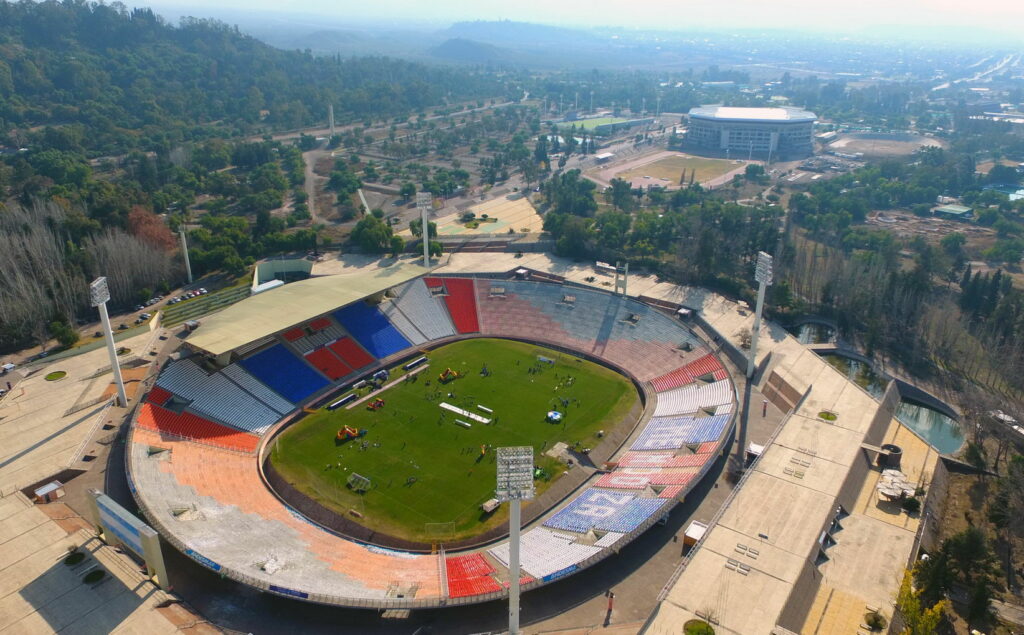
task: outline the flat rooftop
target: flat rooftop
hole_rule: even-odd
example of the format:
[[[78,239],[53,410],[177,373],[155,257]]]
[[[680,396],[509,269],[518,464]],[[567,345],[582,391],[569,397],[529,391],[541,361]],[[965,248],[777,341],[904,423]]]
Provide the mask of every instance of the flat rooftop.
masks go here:
[[[783,425],[707,535],[704,544],[694,553],[643,632],[654,634],[677,632],[679,623],[693,617],[711,619],[718,633],[772,633],[790,604],[810,603],[799,632],[856,632],[868,606],[878,607],[891,619],[891,606],[921,518],[903,513],[896,504],[879,500],[876,490],[883,469],[872,464],[862,477],[852,476],[864,461],[862,443],[881,404],[809,350],[802,348],[790,335],[778,340],[764,338],[777,362],[769,372],[776,372],[801,392],[810,389],[807,397]],[[882,438],[905,449],[902,469],[913,483],[928,483],[938,454],[926,443],[891,417]],[[824,560],[817,557],[820,535],[835,515],[840,491],[851,487],[856,499],[841,521],[842,527]],[[826,422],[816,416],[824,409],[839,415],[835,422]],[[811,568],[813,585],[803,582]]]
[[[336,275],[313,278],[285,285],[245,299],[201,320],[201,324],[187,340],[189,345],[213,355],[220,355],[346,305],[429,273],[429,269],[407,262],[398,262],[389,266],[360,272],[350,275]]]
[[[812,122],[817,119],[816,115],[812,112],[796,108],[775,108],[763,107],[759,108],[733,107],[712,105],[692,108],[689,112],[690,118],[708,119],[722,121],[751,122]]]

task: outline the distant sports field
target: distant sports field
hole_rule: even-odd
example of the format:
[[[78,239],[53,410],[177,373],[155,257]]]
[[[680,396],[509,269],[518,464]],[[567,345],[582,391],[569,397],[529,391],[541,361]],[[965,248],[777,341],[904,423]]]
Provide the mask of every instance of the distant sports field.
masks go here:
[[[702,183],[719,177],[742,166],[729,160],[674,155],[660,159],[651,163],[616,174],[617,178],[629,180],[650,176],[653,185],[657,180],[666,185],[677,186],[681,184],[680,179],[684,169],[686,173],[686,182],[689,183],[691,170],[696,169],[695,182]],[[661,180],[667,178],[667,183]]]
[[[601,125],[619,123],[630,120],[626,118],[616,117],[601,117],[599,118],[585,119],[581,120],[565,122],[559,125],[563,128],[567,129],[574,125],[577,129],[591,130]]]
[[[629,379],[593,362],[525,343],[493,339],[472,339],[450,344],[429,353],[429,366],[412,380],[405,379],[393,387],[373,394],[386,402],[378,411],[367,409],[372,399],[351,409],[320,410],[282,432],[270,458],[278,472],[305,494],[340,513],[360,512],[362,525],[403,539],[426,542],[469,537],[507,520],[506,506],[487,516],[479,506],[493,496],[495,484],[495,446],[532,445],[545,475],[536,481],[539,495],[566,467],[541,453],[560,441],[583,448],[598,445],[597,430],[611,431],[638,403],[638,394]],[[346,487],[352,472],[371,479],[372,487],[362,495]],[[362,438],[337,443],[335,435],[342,426],[368,430]],[[442,401],[493,421],[489,425],[441,408]],[[441,385],[438,375],[449,368],[464,376]],[[551,409],[565,413],[562,423],[547,423],[546,416]],[[472,425],[468,428],[456,423],[457,418]],[[554,361],[552,365],[539,359],[539,355]]]

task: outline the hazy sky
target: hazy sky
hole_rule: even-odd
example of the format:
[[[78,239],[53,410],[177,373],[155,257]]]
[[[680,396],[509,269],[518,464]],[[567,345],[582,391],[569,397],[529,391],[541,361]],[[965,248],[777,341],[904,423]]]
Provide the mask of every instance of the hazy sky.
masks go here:
[[[143,0],[136,3],[157,9],[190,6],[193,14],[216,13],[218,8],[233,10],[261,10],[287,13],[328,15],[339,20],[380,20],[397,24],[401,21],[445,23],[458,20],[503,19],[546,23],[678,29],[689,27],[753,27],[849,30],[878,25],[898,25],[974,27],[1017,33],[1024,42],[1024,0],[984,0],[978,3],[955,0],[650,0],[643,2],[596,0],[374,0],[370,2],[319,0],[219,0],[198,3],[194,0]]]

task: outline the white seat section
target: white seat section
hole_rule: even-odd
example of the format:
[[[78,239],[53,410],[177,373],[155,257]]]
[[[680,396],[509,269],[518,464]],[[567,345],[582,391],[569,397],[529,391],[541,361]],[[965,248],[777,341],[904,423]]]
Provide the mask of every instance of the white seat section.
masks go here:
[[[261,401],[282,415],[287,413],[294,409],[294,405],[279,395],[247,372],[244,368],[237,364],[232,364],[221,370],[226,376]]]
[[[667,391],[657,395],[657,404],[654,417],[667,416],[695,412],[703,408],[715,408],[732,403],[732,397],[731,384],[729,380],[719,380],[709,384],[697,385],[692,385]]]
[[[576,543],[570,538],[540,527],[530,530],[521,536],[521,568],[535,578],[540,579],[579,563],[601,551],[601,547],[580,544]],[[488,551],[488,552],[508,568],[509,546],[506,542]]]
[[[157,385],[179,396],[193,401],[205,386],[208,376],[203,370],[190,359],[184,359],[167,364],[157,380]]]
[[[280,418],[280,413],[261,402],[220,373],[209,375],[191,359],[185,359],[168,364],[157,380],[157,385],[179,396],[192,401],[189,407],[228,425],[250,432],[261,433]]]
[[[391,323],[409,342],[415,346],[425,343],[427,339],[404,314],[400,312],[394,302],[384,302],[379,307]]]
[[[409,283],[399,290],[399,294],[393,303],[396,308],[430,340],[453,336],[455,329],[445,307],[440,304],[438,299],[432,296],[422,280],[418,279]]]
[[[208,377],[208,382],[202,393],[191,403],[190,408],[237,428],[258,434],[263,432],[280,418],[280,414],[253,397],[221,374],[217,373]]]

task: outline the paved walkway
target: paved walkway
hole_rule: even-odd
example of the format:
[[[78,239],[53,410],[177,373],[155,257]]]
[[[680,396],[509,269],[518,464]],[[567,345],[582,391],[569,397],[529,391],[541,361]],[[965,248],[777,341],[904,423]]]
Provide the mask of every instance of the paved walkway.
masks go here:
[[[0,498],[0,632],[37,634],[62,632],[80,634],[132,633],[161,634],[186,630],[190,633],[217,633],[217,629],[192,615],[180,605],[158,606],[168,601],[168,596],[145,578],[138,564],[96,538],[86,522],[60,502],[37,507],[20,494]],[[70,548],[77,548],[87,555],[83,561],[70,567],[63,562]],[[84,575],[93,569],[100,569],[109,574],[97,584],[87,584],[81,580]]]

